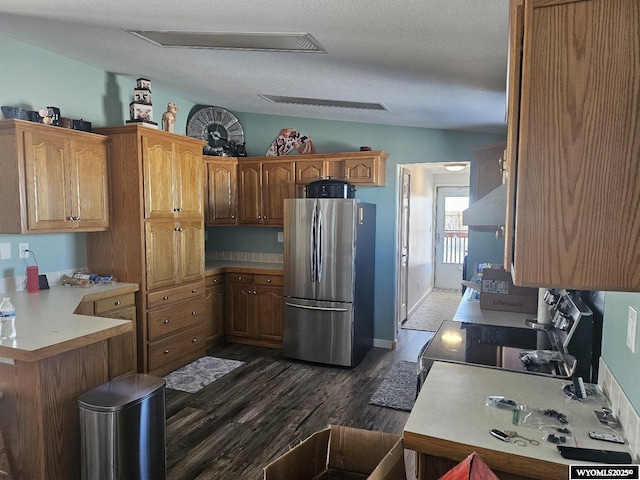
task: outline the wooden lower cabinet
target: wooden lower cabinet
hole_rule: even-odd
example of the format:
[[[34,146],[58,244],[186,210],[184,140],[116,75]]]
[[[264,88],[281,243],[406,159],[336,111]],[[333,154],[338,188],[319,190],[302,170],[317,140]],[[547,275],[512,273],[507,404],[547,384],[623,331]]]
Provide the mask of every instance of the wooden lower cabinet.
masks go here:
[[[137,372],[137,353],[136,330],[137,318],[135,292],[122,293],[91,302],[82,302],[74,313],[126,320],[130,320],[134,326],[132,331],[108,339],[109,380],[128,374]]]
[[[147,295],[147,308],[146,319],[143,331],[143,337],[145,352],[143,370],[153,375],[163,376],[205,355],[205,293],[204,282],[193,283],[149,293]]]
[[[225,277],[224,273],[206,275],[205,280],[205,337],[206,347],[210,348],[223,342],[225,333],[225,321],[224,323],[226,309],[225,300],[226,300]]]
[[[226,337],[227,341],[279,348],[282,348],[283,308],[283,275],[232,273],[227,273],[227,328]]]

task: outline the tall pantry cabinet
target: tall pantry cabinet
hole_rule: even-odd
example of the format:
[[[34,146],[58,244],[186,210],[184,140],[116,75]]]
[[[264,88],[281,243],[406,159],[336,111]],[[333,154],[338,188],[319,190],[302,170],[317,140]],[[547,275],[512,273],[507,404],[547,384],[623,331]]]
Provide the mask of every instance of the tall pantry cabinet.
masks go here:
[[[204,355],[205,351],[204,330],[205,297],[204,270],[203,158],[201,141],[139,125],[95,129],[111,139],[109,146],[112,224],[111,231],[87,234],[88,267],[93,271],[110,272],[121,281],[140,283],[137,323],[138,353],[138,371],[162,376]]]

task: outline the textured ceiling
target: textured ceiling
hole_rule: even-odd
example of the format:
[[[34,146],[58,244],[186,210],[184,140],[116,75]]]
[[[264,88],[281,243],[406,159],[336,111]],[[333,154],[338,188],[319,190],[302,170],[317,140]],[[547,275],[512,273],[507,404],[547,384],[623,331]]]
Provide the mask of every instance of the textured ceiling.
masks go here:
[[[122,0],[3,0],[0,4],[0,35],[5,35],[113,73],[150,78],[153,86],[199,104],[217,105],[235,111],[396,125],[500,133],[505,132],[505,86],[507,55],[508,1],[504,0],[319,0],[310,1],[266,0],[156,0],[141,2]],[[310,33],[328,53],[295,53],[163,48],[130,34],[125,30],[157,30],[203,32],[271,32]],[[280,105],[269,102],[259,95],[290,96],[342,101],[380,103],[388,107],[389,112],[320,106]]]

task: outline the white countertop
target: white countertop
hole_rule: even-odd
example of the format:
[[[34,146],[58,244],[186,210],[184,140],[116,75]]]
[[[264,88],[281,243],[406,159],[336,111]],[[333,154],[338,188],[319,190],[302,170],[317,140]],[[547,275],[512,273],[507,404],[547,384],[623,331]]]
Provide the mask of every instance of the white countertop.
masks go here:
[[[544,478],[568,478],[565,465],[590,463],[564,459],[554,444],[546,440],[548,433],[555,433],[552,428],[547,430],[513,425],[512,421],[513,411],[487,406],[485,401],[489,395],[501,395],[536,409],[553,409],[568,416],[570,423],[567,427],[572,431],[575,444],[570,439],[565,445],[599,449],[628,451],[628,446],[593,440],[588,435],[589,429],[604,432],[608,429],[600,425],[593,411],[601,409],[602,404],[594,400],[582,401],[571,400],[564,395],[562,389],[569,381],[553,378],[519,373],[476,366],[435,361],[426,379],[404,428],[405,448],[436,456],[459,461],[475,450],[490,468]],[[512,442],[503,442],[490,435],[490,429],[514,430],[524,437],[538,440],[540,445],[519,446]]]
[[[0,295],[9,296],[16,309],[16,338],[8,340],[0,340],[0,357],[18,360],[33,361],[131,331],[133,327],[130,321],[75,314],[74,311],[81,302],[98,300],[118,293],[134,292],[139,289],[137,284],[126,283],[97,284],[88,288],[56,285],[47,290],[42,290],[37,293],[29,293],[22,291],[5,293]]]

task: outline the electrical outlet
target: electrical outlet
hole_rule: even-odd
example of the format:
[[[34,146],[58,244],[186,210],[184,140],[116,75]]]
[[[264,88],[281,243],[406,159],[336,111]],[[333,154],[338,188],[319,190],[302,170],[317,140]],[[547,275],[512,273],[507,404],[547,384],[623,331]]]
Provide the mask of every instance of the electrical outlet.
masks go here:
[[[0,243],[0,259],[4,260],[7,259],[11,259],[11,244],[9,243]]]
[[[637,328],[637,311],[633,307],[629,306],[628,320],[627,337],[626,341],[627,347],[632,351],[630,352],[635,353],[636,338]]]
[[[18,247],[19,254],[19,258],[24,259],[29,258],[29,244],[27,243],[19,243],[19,249]]]

